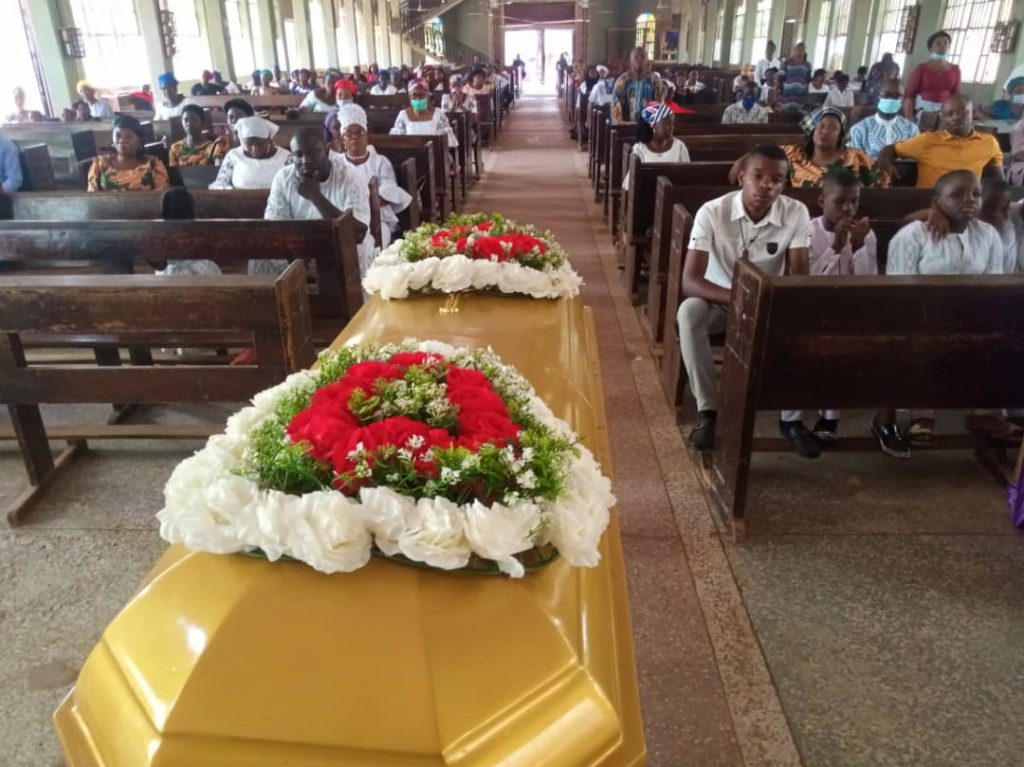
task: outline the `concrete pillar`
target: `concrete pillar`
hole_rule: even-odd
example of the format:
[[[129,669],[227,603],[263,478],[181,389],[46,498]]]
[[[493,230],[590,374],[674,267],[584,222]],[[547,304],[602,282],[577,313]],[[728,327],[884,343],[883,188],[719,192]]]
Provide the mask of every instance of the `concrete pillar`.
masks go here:
[[[257,69],[271,68],[277,60],[277,54],[275,44],[277,37],[277,28],[272,0],[257,0],[259,36],[260,42],[259,50],[256,50],[256,65]]]
[[[344,19],[344,26],[348,49],[348,60],[340,62],[343,67],[349,70],[355,65],[359,63],[363,53],[360,43],[361,30],[357,29],[356,3],[362,0],[344,0],[344,4],[341,9]]]
[[[297,50],[288,53],[296,59],[291,62],[291,69],[311,68],[313,63],[310,34],[309,10],[307,0],[292,0],[293,18]]]
[[[755,64],[764,55],[762,51],[757,51],[753,50],[753,40],[756,29],[757,0],[747,0],[746,13],[744,24],[743,41],[743,49],[741,52],[741,63],[748,63]]]
[[[237,74],[233,70],[227,39],[228,35],[224,20],[222,5],[222,0],[201,0],[201,12],[205,18],[205,29],[211,56],[211,62],[214,69],[220,71],[235,82]]]
[[[77,81],[85,76],[80,60],[64,56],[64,49],[57,30],[61,27],[74,25],[71,9],[65,0],[27,0],[26,5],[36,36],[37,49],[45,81],[45,99],[52,116],[59,116],[60,110],[78,97],[75,88]]]
[[[377,53],[376,60],[381,68],[390,66],[392,59],[390,33],[390,13],[388,0],[377,0],[377,25],[381,32],[380,38],[381,46]]]
[[[323,17],[323,24],[319,29],[311,26],[310,33],[313,40],[318,36],[323,40],[326,46],[329,67],[337,66],[339,59],[336,30],[337,25],[335,3],[331,0],[322,0],[321,5]]]
[[[722,41],[720,59],[718,65],[724,67],[728,67],[731,57],[731,48],[735,18],[735,4],[736,0],[724,0],[725,10],[721,34]]]
[[[360,59],[359,63],[365,66],[375,61],[377,57],[373,19],[373,10],[374,0],[354,0],[361,3],[362,19],[362,25],[358,32],[361,43],[359,53]]]
[[[172,59],[166,55],[161,29],[158,0],[135,0],[137,17],[145,49],[148,78],[156,92],[156,79],[160,74],[173,68]],[[135,62],[126,62],[126,66],[135,66]]]

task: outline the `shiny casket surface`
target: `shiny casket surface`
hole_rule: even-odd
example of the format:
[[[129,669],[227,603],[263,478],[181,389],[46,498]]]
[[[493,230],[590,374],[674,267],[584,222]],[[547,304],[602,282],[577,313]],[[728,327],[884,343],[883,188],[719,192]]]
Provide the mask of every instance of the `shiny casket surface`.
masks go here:
[[[301,563],[268,561],[244,556],[192,553],[173,545],[158,562],[135,597],[110,624],[85,663],[75,687],[54,716],[68,763],[74,767],[262,767],[266,765],[380,767],[573,767],[643,765],[645,760],[619,527],[615,514],[602,542],[602,563],[593,569],[572,569],[562,559],[517,581],[500,576],[432,571],[378,559],[353,574],[323,575]],[[410,337],[492,348],[527,377],[558,416],[570,422],[610,475],[605,415],[592,318],[580,300],[547,301],[474,294],[461,296],[457,314],[440,314],[444,295],[365,304],[335,344],[395,341]]]

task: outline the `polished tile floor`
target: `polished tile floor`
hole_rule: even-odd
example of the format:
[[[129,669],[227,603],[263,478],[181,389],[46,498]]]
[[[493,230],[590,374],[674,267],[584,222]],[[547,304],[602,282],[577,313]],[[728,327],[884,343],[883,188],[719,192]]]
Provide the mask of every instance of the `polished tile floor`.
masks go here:
[[[658,384],[654,358],[621,286],[609,235],[586,180],[585,168],[552,98],[530,97],[520,102],[487,162],[489,172],[473,193],[469,209],[496,211],[549,228],[562,241],[586,280],[585,299],[595,309],[626,555],[642,705],[651,767],[706,765],[806,765],[815,767],[1024,765],[1024,729],[1015,724],[1024,706],[1024,679],[1017,653],[1024,643],[1024,539],[1010,530],[1000,492],[967,454],[953,453],[898,463],[878,454],[827,456],[813,464],[788,455],[757,456],[753,466],[749,541],[738,546],[722,535],[705,502],[698,476]],[[105,442],[95,447],[48,495],[25,528],[0,531],[0,641],[6,661],[0,669],[0,740],[4,765],[56,765],[62,763],[49,718],[91,646],[162,549],[153,515],[160,505],[160,489],[172,466],[197,445]],[[0,500],[9,500],[25,480],[15,449],[0,444]],[[197,412],[157,412],[162,419],[189,420],[231,411],[226,407]],[[863,422],[851,417],[848,429],[863,429]]]

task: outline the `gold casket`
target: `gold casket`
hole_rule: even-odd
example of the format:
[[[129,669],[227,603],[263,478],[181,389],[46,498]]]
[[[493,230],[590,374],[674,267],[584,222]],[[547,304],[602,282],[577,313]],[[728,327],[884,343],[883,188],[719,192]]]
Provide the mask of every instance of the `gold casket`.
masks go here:
[[[620,534],[615,514],[601,544],[602,560],[598,568],[572,568],[562,559],[517,581],[503,576],[434,571],[376,559],[356,573],[324,575],[299,562],[271,562],[246,556],[192,553],[173,545],[149,574],[141,590],[111,623],[84,665],[76,685],[54,715],[67,762],[74,767],[256,767],[275,765],[294,767],[574,767],[643,765],[646,759],[639,708]],[[472,294],[460,298],[454,314],[445,295],[366,303],[335,344],[397,341],[410,337],[492,348],[507,362],[517,366],[558,416],[569,422],[607,470],[611,471],[593,318],[580,299],[551,301]]]

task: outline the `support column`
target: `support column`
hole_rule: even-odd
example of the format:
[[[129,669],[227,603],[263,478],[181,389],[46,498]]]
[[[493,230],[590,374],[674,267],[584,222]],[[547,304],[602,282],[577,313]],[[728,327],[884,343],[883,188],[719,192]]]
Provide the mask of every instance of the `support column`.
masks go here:
[[[26,4],[29,16],[35,35],[38,53],[45,83],[44,99],[52,116],[59,116],[61,109],[78,97],[75,91],[76,82],[84,77],[84,70],[79,59],[66,58],[57,28],[75,25],[70,7],[65,0],[57,0],[51,3],[46,0],[27,0]]]
[[[272,0],[257,0],[257,5],[259,17],[258,22],[260,43],[259,50],[255,51],[257,59],[256,64],[256,69],[271,68],[277,60],[277,55],[275,43],[277,37],[274,10]]]
[[[297,50],[290,53],[297,59],[291,63],[291,69],[311,68],[313,63],[310,35],[310,20],[307,0],[293,0],[292,4]]]
[[[359,43],[360,32],[357,28],[357,19],[355,3],[361,0],[343,0],[344,4],[342,8],[342,12],[345,22],[344,28],[349,52],[349,60],[344,62],[340,62],[345,68],[350,70],[354,65],[358,64],[363,53]]]
[[[173,68],[173,60],[166,55],[161,30],[159,7],[157,0],[135,0],[137,18],[144,44],[147,62],[148,78],[156,91],[156,79],[158,75]]]
[[[373,14],[373,0],[354,0],[362,3],[362,26],[359,33],[362,44],[359,51],[360,59],[357,63],[368,65],[376,60],[377,55],[376,46],[374,35]]]
[[[727,68],[731,59],[731,47],[732,43],[735,9],[735,0],[723,0],[725,7],[721,36],[722,41],[720,59],[717,64],[723,68]]]
[[[381,30],[381,50],[377,51],[376,60],[380,67],[384,68],[390,66],[392,60],[389,17],[390,19],[388,0],[377,0],[377,15],[378,21],[377,25]]]
[[[223,13],[222,0],[202,0],[202,11],[205,18],[205,29],[211,56],[211,62],[213,69],[226,73],[232,81],[236,81],[236,73],[234,73],[227,40],[228,36]]]
[[[323,16],[322,29],[311,28],[310,32],[313,40],[318,36],[325,41],[328,58],[327,67],[337,67],[339,60],[339,54],[337,42],[336,28],[337,24],[335,3],[331,0],[322,0],[321,5]]]

